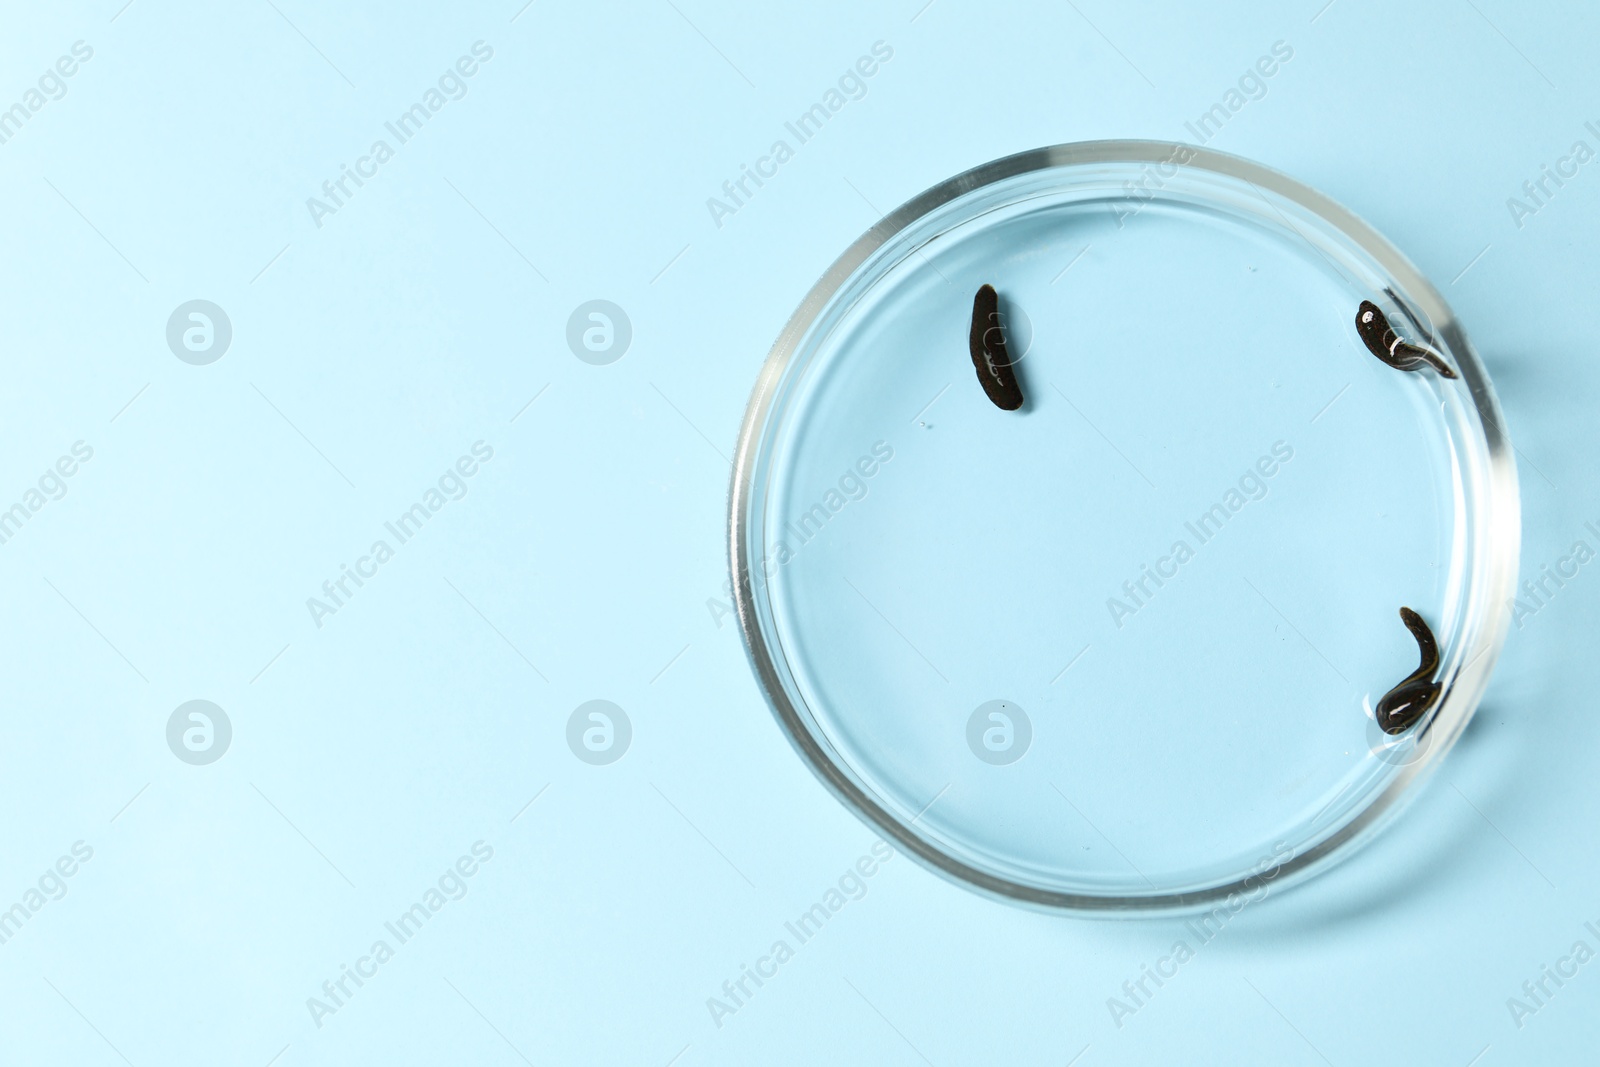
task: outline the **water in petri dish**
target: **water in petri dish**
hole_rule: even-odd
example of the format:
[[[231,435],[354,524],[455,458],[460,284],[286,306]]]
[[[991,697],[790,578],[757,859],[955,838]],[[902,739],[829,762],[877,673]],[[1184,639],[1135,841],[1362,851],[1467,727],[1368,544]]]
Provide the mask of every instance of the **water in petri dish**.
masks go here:
[[[1234,874],[1306,832],[1335,799],[1388,770],[1374,743],[1371,705],[1417,665],[1417,647],[1396,614],[1406,604],[1439,629],[1461,592],[1454,547],[1461,503],[1440,397],[1459,384],[1385,367],[1363,347],[1353,327],[1357,304],[1372,291],[1295,228],[1177,194],[1141,203],[1110,194],[1024,197],[885,255],[885,264],[809,340],[770,428],[755,530],[766,557],[757,585],[794,690],[837,760],[884,806],[950,855],[1015,882],[1099,894],[1182,890]],[[1026,403],[1009,413],[984,396],[967,348],[974,293],[986,282],[998,289],[1006,338]]]

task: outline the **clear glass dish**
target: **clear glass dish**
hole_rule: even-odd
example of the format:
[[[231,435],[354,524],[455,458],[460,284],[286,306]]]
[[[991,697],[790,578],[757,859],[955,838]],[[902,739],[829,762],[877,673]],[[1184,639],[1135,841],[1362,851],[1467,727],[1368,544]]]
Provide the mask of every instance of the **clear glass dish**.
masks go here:
[[[962,173],[897,209],[849,247],[807,295],[773,347],[755,388],[738,444],[729,516],[737,611],[753,667],[784,733],[822,781],[875,830],[940,873],[1008,901],[1102,915],[1197,909],[1292,883],[1368,838],[1446,754],[1476,709],[1503,641],[1520,540],[1516,475],[1497,400],[1480,361],[1439,293],[1379,234],[1327,198],[1265,167],[1220,153],[1157,141],[1098,141],[1033,150]],[[1418,666],[1418,646],[1397,615],[1403,605],[1419,611],[1438,639],[1443,696],[1415,726],[1395,737],[1376,728],[1373,705]],[[1026,403],[1003,411],[983,394],[967,345],[975,291],[997,288],[1006,339]],[[1375,359],[1355,329],[1362,300],[1379,305],[1400,337],[1435,350],[1460,377],[1396,369]]]

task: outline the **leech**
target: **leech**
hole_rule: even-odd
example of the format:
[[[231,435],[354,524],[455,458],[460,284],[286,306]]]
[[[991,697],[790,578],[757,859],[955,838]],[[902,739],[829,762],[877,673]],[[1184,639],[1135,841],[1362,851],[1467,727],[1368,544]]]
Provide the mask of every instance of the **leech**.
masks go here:
[[[1416,723],[1438,700],[1443,687],[1432,679],[1440,663],[1437,643],[1429,627],[1419,614],[1406,606],[1400,609],[1401,619],[1418,643],[1421,659],[1420,667],[1381,698],[1375,708],[1376,721],[1384,732],[1392,735],[1402,733]]]
[[[1428,348],[1404,342],[1392,328],[1384,314],[1373,302],[1364,300],[1359,306],[1356,322],[1358,333],[1370,352],[1385,364],[1400,370],[1415,371],[1430,365],[1441,377],[1453,379],[1458,376],[1439,355]]]
[[[1000,319],[997,291],[990,285],[985,283],[977,292],[974,301],[969,340],[970,352],[981,385],[989,399],[999,408],[1010,411],[1018,410],[1025,402],[1005,344],[1005,332]]]

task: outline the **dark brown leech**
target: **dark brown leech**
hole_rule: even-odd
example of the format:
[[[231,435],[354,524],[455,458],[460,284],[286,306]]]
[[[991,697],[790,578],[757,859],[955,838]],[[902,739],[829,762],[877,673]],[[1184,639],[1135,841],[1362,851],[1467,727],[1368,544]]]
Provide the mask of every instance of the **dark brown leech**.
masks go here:
[[[1457,375],[1440,356],[1427,348],[1403,342],[1391,327],[1383,312],[1373,302],[1363,300],[1359,307],[1356,322],[1358,333],[1370,352],[1381,361],[1394,368],[1410,371],[1420,370],[1424,366],[1430,366],[1444,378],[1455,379]]]
[[[1407,607],[1402,607],[1399,614],[1418,644],[1421,657],[1420,667],[1381,698],[1375,709],[1376,721],[1384,732],[1392,735],[1404,732],[1437,702],[1442,689],[1440,684],[1432,680],[1440,662],[1437,643],[1429,627],[1419,614]]]
[[[999,408],[1010,411],[1018,410],[1025,402],[1005,344],[1005,333],[999,312],[997,291],[990,285],[985,283],[977,292],[974,301],[969,341],[971,355],[980,383],[989,399]]]

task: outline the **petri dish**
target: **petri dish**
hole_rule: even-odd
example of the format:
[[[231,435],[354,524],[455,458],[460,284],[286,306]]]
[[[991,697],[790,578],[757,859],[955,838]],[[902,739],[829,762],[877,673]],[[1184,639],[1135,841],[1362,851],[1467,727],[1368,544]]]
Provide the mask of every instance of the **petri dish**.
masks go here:
[[[1498,402],[1481,362],[1439,292],[1380,234],[1326,197],[1258,163],[1191,146],[1153,141],[1095,141],[1027,151],[962,173],[897,208],[847,249],[802,300],[762,367],[740,434],[728,528],[737,613],[754,672],[787,739],[827,787],[875,830],[937,872],[1005,901],[1087,914],[1132,915],[1212,907],[1294,883],[1369,840],[1443,759],[1478,705],[1504,638],[1520,534],[1516,473]],[[1420,664],[1419,646],[1398,613],[1413,608],[1437,637],[1439,700],[1398,735],[1380,730],[1373,708]],[[976,291],[986,283],[998,292],[997,321],[1025,403],[1005,411],[984,394],[968,344]],[[1455,377],[1380,363],[1356,329],[1363,300],[1381,308],[1395,336],[1435,352]]]

